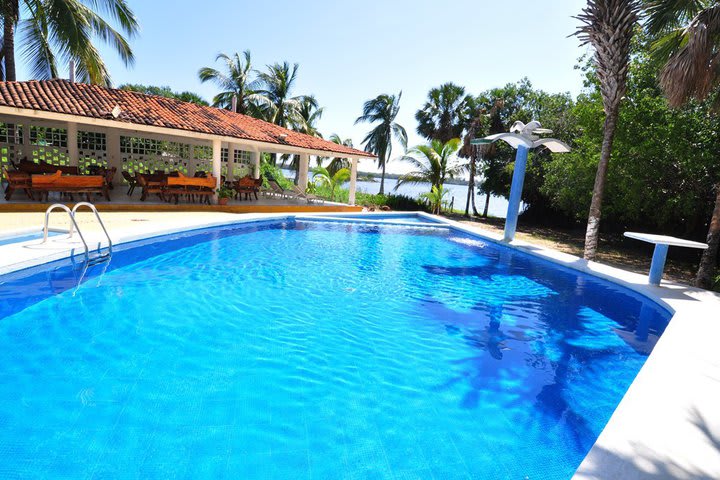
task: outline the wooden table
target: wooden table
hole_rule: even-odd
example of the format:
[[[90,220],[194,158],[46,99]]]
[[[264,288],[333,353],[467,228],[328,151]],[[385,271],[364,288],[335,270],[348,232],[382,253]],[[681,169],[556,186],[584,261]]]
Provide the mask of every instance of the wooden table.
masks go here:
[[[707,244],[664,235],[649,234],[634,232],[625,232],[624,236],[630,238],[654,244],[655,246],[650,268],[649,277],[649,284],[654,285],[659,285],[661,281],[663,273],[669,246],[676,246],[690,248],[705,249],[709,248]]]

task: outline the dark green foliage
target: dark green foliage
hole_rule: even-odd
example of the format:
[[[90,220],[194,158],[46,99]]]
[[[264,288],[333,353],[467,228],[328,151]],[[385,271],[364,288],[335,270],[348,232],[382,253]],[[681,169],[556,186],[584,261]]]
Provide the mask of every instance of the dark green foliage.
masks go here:
[[[609,173],[603,213],[606,229],[619,230],[632,228],[654,230],[703,239],[713,206],[713,185],[720,180],[720,129],[710,114],[710,100],[705,104],[693,103],[678,109],[669,108],[657,84],[656,67],[646,53],[646,46],[638,43],[631,61],[626,99],[621,112]],[[602,106],[592,69],[587,69],[589,91],[580,95],[572,109],[578,130],[569,138],[574,150],[569,154],[557,155],[544,166],[544,179],[539,191],[556,207],[579,221],[585,217],[595,173],[602,135]]]
[[[181,92],[175,92],[168,86],[162,86],[162,87],[137,84],[124,84],[119,87],[119,89],[153,95],[176,99],[181,101],[193,103],[203,106],[209,106],[208,102],[198,95],[192,92],[187,91]]]

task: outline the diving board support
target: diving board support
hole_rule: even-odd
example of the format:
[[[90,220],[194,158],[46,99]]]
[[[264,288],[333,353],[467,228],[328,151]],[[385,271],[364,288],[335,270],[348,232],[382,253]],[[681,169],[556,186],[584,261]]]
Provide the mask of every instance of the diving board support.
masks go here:
[[[636,232],[625,232],[623,236],[653,244],[655,245],[649,273],[648,284],[655,286],[659,286],[661,282],[669,248],[669,246],[677,246],[689,248],[704,249],[708,248],[707,244],[664,235],[647,234]]]
[[[669,245],[665,244],[656,244],[654,250],[649,273],[649,283],[652,285],[659,285],[661,281],[667,256],[667,253],[669,249]]]

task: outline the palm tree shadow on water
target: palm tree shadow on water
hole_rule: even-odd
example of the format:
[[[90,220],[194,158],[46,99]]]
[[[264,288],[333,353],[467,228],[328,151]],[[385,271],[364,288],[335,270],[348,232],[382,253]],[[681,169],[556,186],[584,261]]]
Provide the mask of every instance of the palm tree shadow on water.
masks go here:
[[[496,298],[489,303],[486,298],[478,301],[467,311],[458,311],[427,295],[421,306],[426,316],[442,321],[448,334],[459,338],[478,354],[450,362],[455,366],[460,366],[458,373],[436,387],[437,391],[453,389],[463,383],[467,389],[460,401],[461,408],[476,409],[487,399],[501,403],[504,410],[521,411],[527,428],[541,431],[560,428],[564,437],[563,444],[584,455],[590,448],[612,411],[598,413],[573,396],[583,379],[577,370],[595,362],[617,361],[618,353],[612,345],[586,345],[582,340],[585,336],[582,313],[585,307],[585,279],[579,278],[566,288],[531,274],[532,280],[548,288],[552,293],[544,295],[528,290],[526,295],[515,293],[503,301]],[[424,265],[427,274],[457,277],[474,277],[486,282],[501,281],[517,272],[508,261],[505,265],[459,266]],[[621,326],[635,332],[637,341],[628,345],[638,353],[647,355],[647,319]],[[523,313],[523,306],[535,304],[535,308]],[[515,377],[517,383],[506,380]],[[604,334],[615,333],[611,329]]]

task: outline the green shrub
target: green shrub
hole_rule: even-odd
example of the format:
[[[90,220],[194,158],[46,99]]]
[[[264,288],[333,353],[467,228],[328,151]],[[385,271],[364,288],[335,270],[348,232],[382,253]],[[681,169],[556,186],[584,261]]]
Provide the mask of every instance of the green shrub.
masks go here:
[[[272,178],[284,189],[291,189],[295,183],[291,180],[286,178],[283,174],[280,168],[265,161],[262,161],[260,167],[261,175],[263,179],[263,188],[269,188],[268,181],[267,183],[268,178]]]
[[[386,206],[395,211],[422,211],[429,212],[430,210],[426,202],[404,195],[385,194],[381,195],[377,194],[371,194],[360,191],[356,192],[356,204],[360,206],[380,208]],[[337,188],[335,191],[335,202],[345,203],[349,203],[349,190],[345,188]],[[331,197],[331,189],[325,185],[316,185],[314,193],[319,196],[329,200]]]

